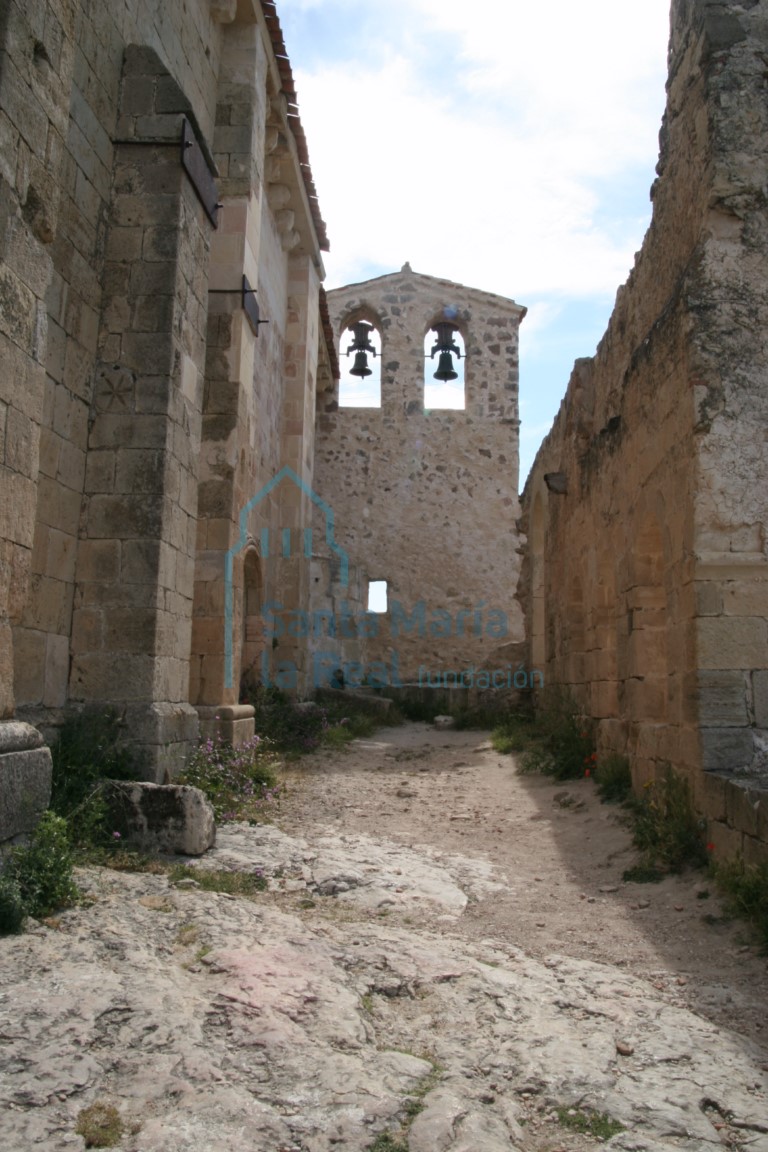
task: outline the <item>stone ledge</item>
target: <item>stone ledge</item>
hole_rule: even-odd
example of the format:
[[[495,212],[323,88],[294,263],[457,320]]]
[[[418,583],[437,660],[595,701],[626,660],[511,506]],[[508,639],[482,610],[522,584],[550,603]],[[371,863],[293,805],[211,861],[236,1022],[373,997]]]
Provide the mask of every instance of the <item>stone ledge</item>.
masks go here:
[[[18,722],[0,723],[0,843],[33,831],[50,800],[52,771],[51,754],[40,733],[30,725]]]

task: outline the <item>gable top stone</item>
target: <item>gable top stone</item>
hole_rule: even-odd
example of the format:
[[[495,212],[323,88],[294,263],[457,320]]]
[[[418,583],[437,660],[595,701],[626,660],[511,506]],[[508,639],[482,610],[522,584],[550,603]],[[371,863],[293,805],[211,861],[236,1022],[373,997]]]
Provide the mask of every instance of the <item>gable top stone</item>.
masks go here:
[[[403,290],[418,284],[425,288],[449,290],[453,293],[459,293],[463,298],[486,304],[490,303],[516,313],[521,321],[527,313],[527,307],[519,305],[512,299],[470,287],[450,280],[415,272],[407,261],[399,271],[372,278],[365,281],[349,284],[329,291],[328,295],[331,299],[350,294],[360,295],[363,290],[374,287],[377,292],[389,286]]]

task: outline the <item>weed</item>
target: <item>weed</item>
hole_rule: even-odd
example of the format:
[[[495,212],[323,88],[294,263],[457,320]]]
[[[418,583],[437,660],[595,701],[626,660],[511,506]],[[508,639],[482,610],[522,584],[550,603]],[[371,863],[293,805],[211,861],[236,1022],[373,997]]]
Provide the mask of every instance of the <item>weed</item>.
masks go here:
[[[115,709],[87,709],[81,713],[69,717],[61,727],[57,741],[51,747],[53,769],[52,778],[51,810],[68,822],[73,846],[86,852],[94,848],[108,849],[113,842],[107,802],[102,790],[102,782],[107,779],[127,780],[136,778],[136,765],[133,753],[121,744],[122,723]]]
[[[178,931],[175,939],[175,943],[183,947],[187,947],[196,942],[199,930],[197,925],[193,923],[189,923],[181,926]]]
[[[709,890],[701,890],[696,893],[696,899],[700,900],[704,900],[709,899],[710,895]]]
[[[595,769],[596,755],[594,748],[593,724],[567,692],[560,689],[548,689],[544,697],[541,707],[532,719],[525,714],[512,714],[493,730],[492,741],[497,750],[503,752],[523,752],[518,769],[521,773],[538,773],[550,775],[559,780],[574,779],[591,773]]]
[[[686,865],[703,866],[707,858],[706,848],[702,840],[697,819],[694,813],[687,781],[674,773],[668,765],[662,776],[646,784],[644,796],[632,802],[634,827],[633,834],[634,843],[646,857],[646,863],[658,865],[679,873]]]
[[[509,715],[499,724],[494,727],[491,736],[491,742],[495,750],[502,754],[509,754],[524,751],[535,737],[535,731],[533,719],[530,715],[515,713]]]
[[[402,1141],[396,1139],[389,1133],[381,1133],[376,1138],[372,1144],[368,1145],[368,1152],[409,1152],[408,1145]]]
[[[624,882],[641,884],[656,883],[660,883],[664,878],[665,873],[660,869],[653,865],[645,864],[639,864],[624,871],[622,877]]]
[[[279,797],[280,793],[275,772],[278,762],[270,742],[256,736],[237,747],[218,737],[202,741],[176,779],[176,783],[195,786],[203,791],[212,805],[217,822],[224,823],[235,820],[256,822]]]
[[[112,1148],[120,1141],[125,1131],[125,1126],[117,1109],[112,1105],[99,1101],[79,1112],[75,1132],[84,1138],[86,1148]]]
[[[73,859],[66,820],[47,810],[43,815],[27,846],[12,849],[6,856],[2,879],[2,891],[5,896],[5,931],[20,931],[27,915],[40,919],[51,915],[55,910],[75,904],[80,895],[72,877]]]
[[[594,773],[598,793],[603,802],[613,802],[624,803],[632,793],[632,778],[629,760],[625,757],[617,754],[609,754],[602,758],[598,759]]]
[[[768,864],[748,865],[739,857],[738,859],[711,865],[716,882],[726,896],[726,909],[729,914],[742,917],[750,922],[756,927],[763,947],[768,950]]]
[[[204,959],[212,951],[212,947],[209,945],[206,945],[199,947],[195,954],[195,960],[200,961]]]
[[[584,1109],[559,1107],[557,1111],[558,1119],[562,1126],[572,1131],[589,1135],[602,1140],[607,1140],[625,1130],[623,1125],[610,1117],[607,1113],[600,1113]]]
[[[183,879],[194,879],[201,890],[219,892],[240,896],[250,896],[267,889],[267,881],[261,870],[251,873],[233,871],[200,869],[180,864],[172,868],[169,875],[169,883],[175,883]]]
[[[22,931],[27,917],[27,912],[22,895],[21,887],[15,877],[2,873],[0,877],[0,935],[18,934]]]

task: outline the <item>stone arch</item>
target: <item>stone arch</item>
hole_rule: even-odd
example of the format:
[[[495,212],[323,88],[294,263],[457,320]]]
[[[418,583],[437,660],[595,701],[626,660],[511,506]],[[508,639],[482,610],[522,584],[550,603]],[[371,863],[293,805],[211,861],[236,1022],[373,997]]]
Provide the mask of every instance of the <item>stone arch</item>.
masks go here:
[[[359,407],[380,408],[382,404],[382,359],[384,348],[384,326],[378,313],[369,305],[361,304],[350,311],[343,317],[339,327],[339,343],[338,347],[340,371],[339,390],[339,407]],[[361,321],[372,326],[369,338],[376,354],[368,353],[368,366],[371,372],[370,377],[360,378],[351,374],[353,360],[349,353],[349,348],[354,339],[353,326]]]

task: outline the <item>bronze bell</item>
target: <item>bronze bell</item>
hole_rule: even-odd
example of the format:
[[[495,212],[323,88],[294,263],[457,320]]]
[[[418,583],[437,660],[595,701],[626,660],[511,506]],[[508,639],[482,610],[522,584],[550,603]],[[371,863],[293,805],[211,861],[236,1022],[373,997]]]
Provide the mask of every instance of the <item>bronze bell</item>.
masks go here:
[[[437,341],[430,354],[433,359],[435,352],[440,352],[437,370],[434,374],[434,378],[442,382],[457,379],[458,375],[453,366],[452,353],[454,353],[460,358],[461,354],[458,346],[453,342],[453,335],[456,330],[453,324],[446,322],[440,322],[434,325],[433,329],[437,334]]]
[[[363,351],[357,351],[355,354],[354,366],[350,369],[350,375],[365,377],[372,375],[372,371],[368,366],[367,354]]]
[[[440,355],[437,369],[434,374],[434,378],[439,381],[450,381],[458,378],[458,373],[454,370],[451,353],[447,351],[442,351]]]
[[[355,355],[354,365],[350,370],[350,375],[365,377],[371,375],[372,371],[368,366],[367,352],[371,352],[376,357],[376,351],[369,339],[369,335],[373,330],[373,325],[365,321],[357,321],[353,326],[354,339],[347,351],[347,356],[354,351]]]

